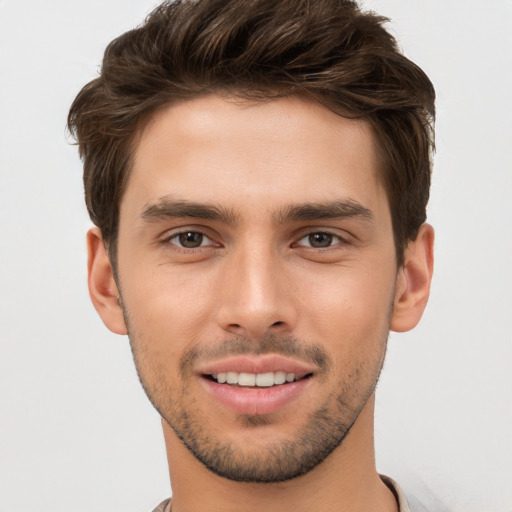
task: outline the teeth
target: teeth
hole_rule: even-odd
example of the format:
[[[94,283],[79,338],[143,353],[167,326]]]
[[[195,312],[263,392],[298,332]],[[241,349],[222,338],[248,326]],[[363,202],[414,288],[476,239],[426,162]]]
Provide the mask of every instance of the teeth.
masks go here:
[[[257,375],[243,372],[238,375],[238,385],[241,386],[255,386],[256,382],[256,376]]]
[[[229,372],[225,375],[227,375],[226,382],[229,384],[238,384],[238,374],[234,372]]]
[[[270,372],[258,374],[247,373],[245,372],[238,373],[234,372],[230,372],[214,374],[211,376],[219,383],[224,383],[242,386],[255,387],[270,387],[276,385],[281,385],[286,382],[290,383],[296,381],[296,374],[279,371],[277,372]]]
[[[274,374],[273,372],[268,372],[270,373],[257,374],[255,378],[255,382],[257,386],[262,387],[269,387],[274,385],[275,383],[275,379]]]
[[[278,385],[283,384],[286,382],[286,373],[284,372],[279,371],[274,374],[274,383]],[[295,378],[295,374],[290,374],[291,377],[293,375],[293,379]]]

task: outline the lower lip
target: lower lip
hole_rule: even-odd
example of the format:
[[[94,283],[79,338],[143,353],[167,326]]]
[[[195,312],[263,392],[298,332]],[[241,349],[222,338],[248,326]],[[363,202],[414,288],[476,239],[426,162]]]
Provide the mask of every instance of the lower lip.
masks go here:
[[[312,378],[306,378],[290,383],[266,388],[246,387],[239,387],[226,384],[220,384],[206,378],[202,377],[202,380],[210,395],[239,414],[254,415],[270,414],[284,407],[295,400],[305,391]]]

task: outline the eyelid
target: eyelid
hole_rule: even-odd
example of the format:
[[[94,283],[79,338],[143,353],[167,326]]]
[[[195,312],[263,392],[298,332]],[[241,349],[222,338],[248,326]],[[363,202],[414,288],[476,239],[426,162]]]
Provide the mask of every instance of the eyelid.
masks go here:
[[[345,245],[349,243],[348,236],[344,236],[338,233],[334,232],[330,229],[313,229],[303,233],[298,237],[297,241],[292,245],[300,247],[305,247],[317,250],[326,250],[341,245]],[[323,234],[331,236],[337,240],[336,242],[326,247],[314,247],[308,244],[302,244],[299,242],[315,234]]]
[[[212,245],[212,241],[208,236],[203,233],[196,231],[192,231],[188,230],[183,232],[177,233],[167,239],[168,243],[173,243],[174,245],[178,245],[181,249],[185,249],[189,250],[198,249],[205,246]],[[180,242],[179,244],[179,236],[186,233],[195,233],[200,234],[203,238],[202,237],[201,244],[197,247],[191,248],[183,247]],[[178,242],[173,242],[171,241],[178,238]]]
[[[210,231],[204,227],[190,226],[179,226],[181,227],[168,230],[160,236],[158,242],[163,245],[172,245],[181,250],[189,252],[196,250],[202,249],[205,247],[220,246],[214,239],[215,237],[208,233]],[[182,246],[178,243],[171,241],[174,239],[185,233],[199,233],[209,242],[203,245],[203,242],[199,247],[193,248],[187,248]]]

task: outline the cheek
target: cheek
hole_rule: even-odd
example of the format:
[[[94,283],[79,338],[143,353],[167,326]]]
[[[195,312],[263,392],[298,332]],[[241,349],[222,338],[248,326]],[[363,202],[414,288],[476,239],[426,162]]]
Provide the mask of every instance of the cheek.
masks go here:
[[[153,344],[159,346],[159,350],[166,350],[179,352],[179,348],[185,341],[189,344],[200,337],[200,331],[207,323],[212,311],[211,298],[215,297],[213,280],[198,272],[192,273],[185,268],[173,268],[160,265],[146,272],[141,267],[138,272],[126,273],[126,279],[121,279],[121,290],[131,329],[143,334],[147,338],[151,338]]]
[[[160,406],[165,403],[169,389],[180,390],[183,384],[180,379],[179,366],[184,353],[188,349],[200,338],[198,331],[199,327],[204,320],[204,314],[201,300],[197,300],[198,291],[195,282],[190,282],[183,276],[170,276],[168,272],[159,268],[157,272],[141,272],[130,274],[125,281],[121,280],[123,301],[128,322],[128,333],[138,373],[147,394]]]
[[[384,344],[388,333],[394,286],[393,272],[373,273],[368,269],[361,268],[357,269],[352,268],[350,272],[346,269],[337,276],[333,274],[323,281],[316,279],[314,291],[304,295],[308,298],[303,303],[304,318],[309,319],[302,325],[309,333],[308,337],[315,336],[317,343],[329,344],[331,349],[344,360],[360,359],[365,352],[372,351]]]

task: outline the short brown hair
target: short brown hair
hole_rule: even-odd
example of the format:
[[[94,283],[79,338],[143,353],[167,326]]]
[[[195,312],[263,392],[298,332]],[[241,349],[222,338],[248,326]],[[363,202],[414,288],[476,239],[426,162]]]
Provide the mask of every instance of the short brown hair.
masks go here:
[[[119,207],[130,170],[131,155],[136,137],[156,110],[174,101],[215,92],[225,93],[243,98],[266,100],[294,94],[306,95],[345,116],[366,119],[373,128],[382,165],[382,175],[390,206],[398,265],[403,263],[404,249],[408,241],[416,237],[419,227],[425,220],[430,186],[435,94],[432,83],[420,68],[401,54],[393,36],[382,27],[388,20],[371,12],[362,12],[353,0],[179,0],[163,3],[150,14],[143,25],[122,35],[111,42],[105,51],[100,76],[89,83],[78,94],[69,112],[68,127],[77,140],[84,165],[85,199],[91,219],[100,228],[114,265],[116,259]]]

